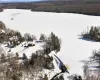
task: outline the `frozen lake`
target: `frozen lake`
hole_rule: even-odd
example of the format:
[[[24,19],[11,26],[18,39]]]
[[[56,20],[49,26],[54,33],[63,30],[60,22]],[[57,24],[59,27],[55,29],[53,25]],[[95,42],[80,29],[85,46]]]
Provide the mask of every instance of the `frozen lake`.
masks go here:
[[[47,35],[51,33],[49,32],[54,32],[55,34],[61,38],[62,42],[61,50],[58,55],[63,62],[68,65],[69,65],[70,69],[70,73],[73,73],[82,74],[82,65],[79,61],[87,58],[91,55],[92,51],[96,49],[96,50],[100,49],[100,43],[98,42],[87,41],[85,40],[79,39],[79,34],[80,36],[81,32],[86,31],[92,26],[100,26],[100,17],[96,16],[90,16],[78,14],[64,13],[58,13],[40,12],[31,12],[30,10],[12,9],[7,9],[3,11],[5,12],[1,12],[0,15],[0,20],[2,20],[6,25],[6,27],[13,29],[18,30],[23,34],[29,32],[27,33],[31,33],[35,35],[39,38],[39,36],[42,32],[43,33]],[[13,20],[10,19],[13,18]]]

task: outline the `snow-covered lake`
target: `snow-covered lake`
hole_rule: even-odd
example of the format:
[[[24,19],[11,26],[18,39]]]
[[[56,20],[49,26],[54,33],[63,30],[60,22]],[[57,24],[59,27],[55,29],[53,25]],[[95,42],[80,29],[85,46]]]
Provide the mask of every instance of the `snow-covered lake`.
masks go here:
[[[96,42],[88,41],[80,39],[78,35],[82,34],[80,33],[92,26],[100,26],[100,17],[96,16],[90,16],[78,14],[64,13],[57,13],[39,12],[31,12],[30,10],[12,9],[7,9],[3,11],[5,12],[1,12],[0,15],[0,20],[1,20],[5,23],[7,27],[13,29],[18,30],[23,34],[27,32],[30,33],[34,34],[39,37],[40,34],[43,33],[48,35],[51,32],[53,32],[62,39],[62,45],[61,50],[58,55],[63,62],[68,65],[69,65],[70,69],[70,73],[73,73],[82,74],[82,63],[78,61],[88,58],[91,55],[92,51],[96,49],[96,50],[100,49],[100,42]],[[13,20],[10,19],[13,18]]]

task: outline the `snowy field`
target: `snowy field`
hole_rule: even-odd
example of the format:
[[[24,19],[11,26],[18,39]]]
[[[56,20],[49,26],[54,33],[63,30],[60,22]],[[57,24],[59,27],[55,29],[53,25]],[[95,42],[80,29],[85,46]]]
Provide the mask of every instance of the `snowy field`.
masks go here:
[[[0,20],[4,22],[6,25],[6,27],[16,30],[18,30],[23,34],[28,32],[29,33],[35,34],[39,39],[39,35],[42,33],[46,34],[47,35],[51,33],[49,32],[54,32],[56,35],[62,39],[62,43],[61,50],[58,55],[61,60],[66,64],[69,65],[69,72],[72,73],[83,74],[82,69],[82,63],[79,61],[86,59],[91,55],[92,51],[96,49],[96,50],[100,49],[100,43],[98,42],[88,41],[80,39],[78,35],[82,34],[80,33],[88,29],[89,27],[94,26],[100,26],[100,17],[94,16],[90,16],[78,14],[64,13],[56,13],[38,12],[31,12],[30,10],[12,9],[7,9],[3,11],[5,12],[1,12],[0,15]],[[13,19],[13,20],[10,19],[14,18]]]

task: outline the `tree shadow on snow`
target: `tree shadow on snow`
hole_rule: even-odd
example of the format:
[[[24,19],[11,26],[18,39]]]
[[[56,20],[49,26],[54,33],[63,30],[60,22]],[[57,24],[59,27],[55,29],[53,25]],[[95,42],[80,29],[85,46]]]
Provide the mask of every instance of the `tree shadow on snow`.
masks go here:
[[[79,39],[92,42],[97,42],[97,41],[86,38],[77,38]]]

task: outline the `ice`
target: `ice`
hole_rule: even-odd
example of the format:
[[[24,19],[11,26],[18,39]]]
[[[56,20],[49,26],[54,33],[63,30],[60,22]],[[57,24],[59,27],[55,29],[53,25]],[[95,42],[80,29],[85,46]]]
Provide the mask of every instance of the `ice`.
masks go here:
[[[0,13],[0,20],[2,20],[6,25],[8,27],[15,30],[19,30],[22,34],[29,32],[27,33],[31,33],[35,35],[39,38],[40,34],[43,33],[49,36],[50,32],[54,32],[57,36],[61,38],[62,42],[61,49],[61,51],[57,54],[60,59],[66,64],[70,66],[69,72],[74,74],[74,73],[83,75],[82,68],[82,63],[79,61],[82,60],[87,59],[91,54],[94,49],[98,50],[100,47],[100,43],[98,42],[89,41],[85,40],[79,39],[79,34],[80,36],[81,32],[86,31],[92,26],[100,26],[100,17],[94,16],[90,16],[78,14],[66,13],[58,13],[40,12],[31,12],[30,10],[12,9],[7,9]],[[22,52],[26,52],[30,57],[30,53],[36,50],[37,47],[30,47],[30,49],[27,49]],[[17,47],[11,50],[14,52],[20,51],[21,48]],[[16,13],[20,13],[16,15],[12,15]],[[10,19],[13,17],[13,20]]]

